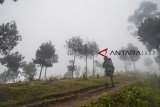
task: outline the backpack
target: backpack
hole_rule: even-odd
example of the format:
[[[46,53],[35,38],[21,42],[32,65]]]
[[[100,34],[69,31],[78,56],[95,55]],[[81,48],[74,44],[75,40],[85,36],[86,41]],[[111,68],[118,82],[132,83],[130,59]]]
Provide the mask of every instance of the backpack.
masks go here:
[[[113,64],[111,60],[107,60],[107,65],[111,67],[113,66]]]
[[[104,68],[108,71],[113,71],[114,73],[115,68],[111,60],[108,60],[103,63],[103,68]]]

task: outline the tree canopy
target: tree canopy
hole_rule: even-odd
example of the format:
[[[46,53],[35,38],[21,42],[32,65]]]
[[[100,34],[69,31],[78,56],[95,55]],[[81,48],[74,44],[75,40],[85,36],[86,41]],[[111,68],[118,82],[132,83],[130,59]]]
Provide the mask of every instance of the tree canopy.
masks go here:
[[[149,1],[144,1],[140,4],[139,8],[137,8],[134,12],[134,14],[129,17],[128,20],[128,21],[137,27],[139,27],[144,20],[148,18],[154,18],[156,16],[160,16],[160,14],[157,4],[154,3]]]
[[[149,49],[147,50],[158,49],[159,51],[160,35],[160,18],[158,17],[154,17],[156,18],[151,18],[145,19],[145,20],[141,25],[138,30],[138,39]]]
[[[42,69],[44,66],[47,67],[52,67],[53,65],[53,63],[57,63],[58,61],[58,56],[55,52],[54,44],[53,46],[51,41],[48,42],[44,43],[43,42],[37,51],[36,52],[36,58],[32,61],[36,64],[39,64],[41,67],[41,69],[39,78],[40,80]]]
[[[0,4],[3,4],[5,1],[6,0],[0,0]],[[15,2],[19,0],[13,0]]]
[[[17,47],[18,41],[21,41],[21,35],[19,35],[19,33],[17,29],[16,23],[13,21],[14,22],[9,22],[5,24],[0,25],[0,54],[3,55],[7,55],[16,45]]]
[[[80,56],[81,55],[80,52],[82,51],[83,43],[83,39],[80,38],[80,36],[74,36],[67,41],[66,42],[65,46],[67,50],[67,54],[72,56],[73,55]]]
[[[8,68],[14,71],[16,71],[20,68],[18,67],[22,67],[23,65],[23,61],[24,57],[18,52],[14,52],[16,53],[12,53],[8,55],[1,59],[2,66],[3,65],[4,65]]]
[[[13,53],[9,54],[2,58],[1,57],[1,61],[2,65],[6,66],[8,69],[6,72],[7,74],[5,78],[4,82],[6,82],[6,80],[8,77],[9,75],[12,79],[12,77],[16,78],[17,77],[19,73],[18,69],[21,67],[23,67],[24,61],[23,62],[24,57],[18,52]]]
[[[32,62],[28,62],[30,63],[25,63],[23,66],[23,70],[24,72],[23,73],[25,78],[29,80],[33,80],[35,75],[36,75],[36,71],[37,71],[36,65]]]

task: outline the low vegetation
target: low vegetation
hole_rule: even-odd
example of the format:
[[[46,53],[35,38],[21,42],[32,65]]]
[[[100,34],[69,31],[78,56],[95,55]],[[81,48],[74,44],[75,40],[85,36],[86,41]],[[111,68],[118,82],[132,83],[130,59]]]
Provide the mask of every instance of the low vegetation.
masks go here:
[[[105,84],[105,79],[102,77],[96,78],[98,77],[91,77],[86,80],[82,79],[84,78],[70,79],[50,79],[42,81],[22,82],[15,83],[9,84],[0,84],[0,106],[4,106],[17,105],[22,105],[35,102],[46,102],[48,99],[55,98],[65,95],[63,96],[66,96],[68,92],[68,94],[75,94],[79,91],[84,91],[88,89],[91,89],[99,87]],[[134,81],[136,80],[132,77],[129,77],[125,75],[122,73],[119,73],[115,74],[115,84],[122,83],[125,81]],[[109,83],[110,85],[110,82]]]
[[[160,83],[159,85],[160,80],[160,76],[154,75],[149,75],[151,76],[147,79],[143,81],[141,81],[132,85],[130,85],[111,95],[106,94],[108,93],[103,93],[100,100],[96,102],[93,102],[89,104],[84,106],[85,107],[159,107],[160,103]]]

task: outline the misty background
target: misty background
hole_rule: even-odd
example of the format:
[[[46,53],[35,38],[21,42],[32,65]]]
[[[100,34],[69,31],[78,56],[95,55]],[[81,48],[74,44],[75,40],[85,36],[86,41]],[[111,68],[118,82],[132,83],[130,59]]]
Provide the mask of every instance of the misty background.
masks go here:
[[[121,48],[121,47],[125,47],[128,43],[132,43],[140,49],[138,50],[146,50],[145,46],[137,40],[137,38],[131,35],[127,28],[129,25],[128,20],[129,16],[133,14],[143,0],[119,0],[121,1],[115,0],[19,0],[16,3],[9,0],[6,0],[4,4],[0,6],[0,24],[9,22],[11,21],[15,21],[17,25],[19,33],[22,37],[22,41],[15,47],[13,51],[18,51],[24,56],[26,61],[30,61],[35,57],[36,51],[42,43],[51,40],[56,49],[56,53],[59,57],[58,59],[58,63],[55,63],[52,67],[48,69],[47,74],[48,76],[53,75],[63,74],[68,71],[66,67],[68,64],[68,60],[72,60],[74,58],[67,55],[67,51],[64,46],[66,41],[73,36],[79,36],[85,40],[95,40],[99,46],[100,50],[107,48],[110,50],[117,50]],[[147,71],[147,69],[144,65],[144,61],[143,61],[145,57],[149,57],[153,60],[154,64],[153,63],[156,72],[159,69],[154,61],[154,56],[141,56],[141,58],[136,64],[136,69],[143,71]],[[124,70],[124,64],[115,56],[108,56],[111,57],[115,66],[115,70],[118,71]],[[82,66],[81,71],[82,72],[85,65],[84,59],[81,60],[77,58],[75,64],[79,66],[80,65]],[[95,59],[103,62],[103,57],[98,55]],[[149,0],[154,3],[156,3],[159,7],[160,1],[158,0]],[[92,63],[91,61],[87,62],[91,72]],[[0,73],[2,73],[5,68],[4,66],[0,65],[1,69]],[[133,70],[133,66],[131,66],[130,69]],[[37,73],[39,75],[39,68]]]

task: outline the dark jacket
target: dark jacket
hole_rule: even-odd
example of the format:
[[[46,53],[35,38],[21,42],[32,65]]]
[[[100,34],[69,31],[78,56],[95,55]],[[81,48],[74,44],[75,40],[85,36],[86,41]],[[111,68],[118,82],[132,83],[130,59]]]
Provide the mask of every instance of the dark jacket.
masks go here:
[[[115,69],[113,64],[111,60],[106,60],[108,61],[104,61],[103,64],[103,68],[105,68],[105,71],[108,72],[114,72]]]

